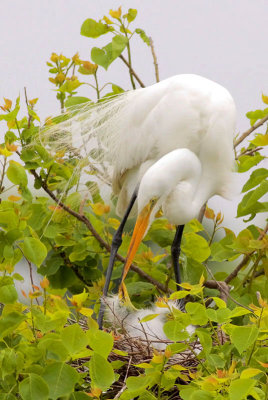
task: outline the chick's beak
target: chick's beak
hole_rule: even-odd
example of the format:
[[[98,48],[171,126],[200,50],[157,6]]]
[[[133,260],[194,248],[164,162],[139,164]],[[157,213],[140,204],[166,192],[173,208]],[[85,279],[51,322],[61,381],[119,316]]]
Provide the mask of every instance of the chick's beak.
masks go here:
[[[150,219],[150,217],[154,204],[153,202],[149,202],[144,208],[138,216],[134,229],[128,251],[125,265],[123,270],[122,279],[121,283],[119,287],[119,298],[124,299],[126,302],[131,304],[124,281],[126,277],[131,265],[140,244],[146,232]]]

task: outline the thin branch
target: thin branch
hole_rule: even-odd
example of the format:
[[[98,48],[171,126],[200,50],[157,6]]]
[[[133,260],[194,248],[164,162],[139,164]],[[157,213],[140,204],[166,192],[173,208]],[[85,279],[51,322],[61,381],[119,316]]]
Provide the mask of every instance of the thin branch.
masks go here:
[[[236,304],[241,307],[246,309],[251,312],[253,312],[253,310],[249,307],[241,303],[240,303],[230,295],[229,291],[230,289],[228,284],[226,288],[226,282],[218,281],[215,279],[213,274],[211,270],[210,270],[207,265],[206,267],[213,280],[208,281],[204,282],[204,286],[212,289],[216,289],[220,291],[221,295],[221,298],[226,302],[228,298]],[[205,304],[208,305],[209,303]]]
[[[30,170],[33,176],[41,182],[41,186],[52,199],[63,209],[78,220],[85,224],[86,226],[95,238],[100,244],[104,248],[109,252],[111,252],[111,248],[109,244],[104,240],[102,238],[94,228],[90,221],[85,215],[81,215],[67,206],[57,198],[55,194],[49,189],[47,185],[40,177],[35,170]],[[145,272],[135,265],[131,264],[130,268],[135,272],[159,289],[160,291],[165,293],[165,286],[161,283],[156,280]],[[123,263],[125,263],[126,259],[117,253],[116,258]]]
[[[218,289],[220,292],[220,298],[226,303],[229,296],[229,293],[230,289],[227,283],[223,281],[210,280],[206,280],[208,281],[204,282],[204,286],[211,289]]]
[[[255,153],[263,149],[263,147],[257,147],[253,149],[247,149],[239,154],[239,155],[234,158],[237,160],[238,160],[240,156],[241,157],[243,155],[248,155],[252,156]]]
[[[159,70],[156,54],[154,48],[154,46],[152,38],[148,39],[150,40],[150,46],[153,58],[154,63],[155,71],[156,82],[159,82],[160,81],[159,76]]]
[[[145,85],[144,84],[133,69],[126,59],[125,59],[123,55],[121,54],[119,57],[127,66],[129,69],[131,73],[135,78],[142,88],[145,88]]]
[[[28,109],[29,105],[27,96],[27,92],[26,87],[24,87],[25,101]],[[28,129],[30,128],[31,122],[32,117],[31,116],[29,113],[29,110],[28,112]]]
[[[5,170],[7,161],[7,157],[4,157],[4,159],[2,171],[0,182],[0,194],[2,193],[4,189],[3,184],[4,179],[5,175]]]
[[[256,250],[254,250],[247,254],[246,254],[242,260],[234,270],[229,274],[225,280],[225,283],[229,284],[238,274],[241,269],[246,265],[249,260],[251,256],[254,252]],[[268,230],[268,222],[266,226],[258,238],[258,240],[262,240],[263,236],[264,237]]]
[[[268,115],[265,116],[265,117],[260,120],[260,121],[256,123],[241,135],[234,143],[234,148],[235,148],[248,136],[254,131],[262,125],[267,121],[268,121]]]

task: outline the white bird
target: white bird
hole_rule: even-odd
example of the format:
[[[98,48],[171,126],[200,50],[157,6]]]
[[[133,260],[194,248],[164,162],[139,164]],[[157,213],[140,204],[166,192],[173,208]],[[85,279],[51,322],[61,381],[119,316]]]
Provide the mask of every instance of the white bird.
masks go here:
[[[121,216],[125,215],[113,241],[110,261],[107,271],[104,295],[107,295],[115,256],[120,245],[124,225],[137,197],[138,198],[137,219],[129,249],[120,290],[121,296],[127,298],[127,293],[123,282],[140,243],[158,209],[162,207],[164,215],[174,224],[178,226],[172,248],[172,256],[177,285],[181,282],[178,263],[180,242],[184,224],[193,218],[197,217],[202,206],[213,195],[228,197],[234,159],[233,145],[236,117],[236,110],[234,102],[229,92],[217,83],[196,75],[185,74],[172,77],[149,87],[127,92],[106,102],[76,110],[72,118],[49,129],[47,133],[48,137],[53,136],[53,145],[67,149],[70,145],[79,147],[80,154],[84,151],[84,156],[88,158],[101,178],[112,183],[113,191],[118,197],[116,212]],[[99,316],[100,325],[102,324],[103,308]],[[92,153],[92,145],[97,150]],[[109,177],[107,171],[111,172]]]
[[[161,351],[165,349],[167,345],[172,343],[166,335],[163,329],[164,325],[172,314],[174,310],[182,311],[179,304],[173,300],[169,300],[165,302],[161,302],[161,306],[155,303],[151,308],[146,308],[133,311],[134,310],[129,311],[122,303],[117,295],[112,296],[108,296],[105,298],[106,312],[105,314],[107,322],[111,324],[113,328],[116,328],[124,332],[132,339],[140,339],[145,346],[149,345],[149,346]],[[195,326],[189,324],[185,330],[188,334],[190,338],[195,331]],[[152,317],[152,319],[147,318],[149,320],[145,321],[148,316]],[[201,351],[198,348],[197,354]]]

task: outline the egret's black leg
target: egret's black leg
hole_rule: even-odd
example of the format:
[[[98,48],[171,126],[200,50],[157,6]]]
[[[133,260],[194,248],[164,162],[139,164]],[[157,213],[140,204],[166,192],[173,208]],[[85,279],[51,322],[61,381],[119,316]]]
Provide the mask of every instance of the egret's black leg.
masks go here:
[[[108,291],[114,264],[117,252],[119,248],[122,243],[122,237],[123,231],[125,224],[137,197],[138,188],[136,188],[132,196],[126,211],[120,224],[120,225],[115,234],[112,241],[110,257],[108,267],[106,272],[106,276],[105,283],[103,291],[103,296],[107,296]],[[105,305],[102,301],[101,304],[100,309],[98,317],[98,324],[100,329],[102,329],[103,319],[105,309]]]
[[[181,282],[181,278],[179,262],[180,249],[181,241],[183,233],[184,225],[179,225],[176,229],[176,233],[173,242],[171,246],[171,254],[173,266],[175,274],[175,278],[177,286],[177,290],[181,290],[181,288],[179,285]]]

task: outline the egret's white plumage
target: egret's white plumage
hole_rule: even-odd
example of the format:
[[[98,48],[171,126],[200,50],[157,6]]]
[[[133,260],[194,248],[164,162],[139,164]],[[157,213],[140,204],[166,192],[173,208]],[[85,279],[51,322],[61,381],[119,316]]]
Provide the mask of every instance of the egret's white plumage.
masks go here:
[[[181,310],[177,302],[171,300],[167,301],[166,306],[160,307],[154,303],[151,308],[147,308],[133,311],[134,310],[129,311],[121,302],[117,295],[107,297],[104,299],[106,306],[106,319],[113,327],[125,332],[133,339],[137,338],[149,344],[157,350],[164,350],[170,341],[164,332],[163,327],[168,320],[169,316],[171,316],[173,309]],[[195,332],[195,328],[193,325],[189,325],[186,329],[190,337]],[[142,322],[143,318],[154,315],[154,318],[146,322]]]
[[[72,117],[43,131],[40,136],[42,142],[49,141],[51,147],[57,151],[75,149],[74,153],[89,161],[105,181],[112,184],[114,194],[118,195],[117,212],[120,216],[124,213],[132,193],[148,168],[163,156],[177,149],[188,149],[193,153],[192,157],[188,156],[188,163],[192,163],[195,154],[200,161],[201,175],[195,181],[195,194],[204,202],[215,194],[227,196],[231,177],[231,171],[234,158],[233,149],[233,137],[235,128],[236,112],[234,101],[228,91],[217,83],[193,74],[184,74],[169,78],[149,87],[127,92],[96,105],[88,104],[76,107],[70,113]],[[183,212],[187,214],[187,191],[185,178],[180,186],[176,185],[176,191],[168,193],[172,199],[179,198],[181,193],[185,200]],[[167,180],[173,179],[167,169],[165,177],[161,170],[157,171],[158,177]],[[171,153],[169,165],[172,170],[171,163],[174,158]],[[167,200],[164,209],[169,213]],[[142,193],[140,188],[139,202],[141,202]]]
[[[46,140],[54,151],[64,150],[86,159],[102,181],[112,184],[114,194],[118,195],[117,210],[118,215],[123,215],[135,188],[139,185],[138,196],[138,217],[131,242],[119,292],[126,297],[127,293],[123,282],[139,244],[157,210],[161,206],[165,215],[173,224],[182,225],[197,216],[203,204],[213,195],[227,196],[232,176],[231,172],[234,160],[233,137],[235,128],[236,112],[234,101],[228,91],[217,83],[196,75],[185,74],[172,77],[149,87],[127,92],[101,103],[76,107],[68,114],[68,119],[41,132],[40,137],[42,142]],[[139,320],[149,313],[160,313],[157,318],[146,323],[146,334],[150,336],[152,330],[159,338],[166,339],[162,328],[168,311],[154,307],[153,310],[142,310],[126,315],[127,310],[118,301],[113,303],[115,314],[123,322],[130,336],[145,335],[140,328]]]

